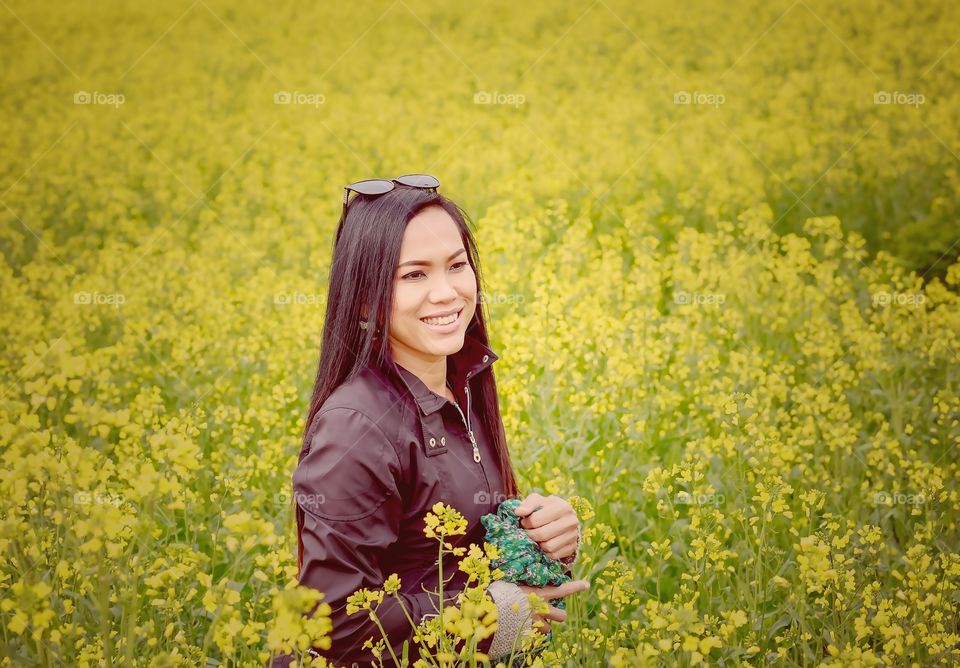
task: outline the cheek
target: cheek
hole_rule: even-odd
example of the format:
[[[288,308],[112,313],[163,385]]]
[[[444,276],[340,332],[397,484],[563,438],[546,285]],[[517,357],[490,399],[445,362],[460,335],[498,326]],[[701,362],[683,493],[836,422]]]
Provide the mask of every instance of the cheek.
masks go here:
[[[477,292],[477,284],[475,272],[471,268],[462,272],[458,275],[456,283],[458,292],[474,301],[476,300]]]
[[[400,283],[398,283],[395,288],[393,298],[393,307],[391,318],[394,321],[403,321],[405,318],[416,317],[422,300],[422,296],[416,286]]]

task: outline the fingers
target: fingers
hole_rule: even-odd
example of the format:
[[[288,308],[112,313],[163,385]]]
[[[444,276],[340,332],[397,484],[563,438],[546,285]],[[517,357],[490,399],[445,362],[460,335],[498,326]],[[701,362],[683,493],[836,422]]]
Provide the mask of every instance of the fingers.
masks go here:
[[[527,530],[527,535],[533,540],[539,544],[544,551],[549,551],[567,543],[572,539],[575,540],[578,534],[578,523],[575,518],[571,519],[564,517],[548,524],[532,530]]]
[[[544,614],[544,617],[552,621],[565,622],[567,618],[567,614],[565,611],[558,608],[549,604],[547,613]]]
[[[543,619],[539,617],[539,616],[532,621],[532,628],[536,631],[546,636],[551,630],[551,623],[548,621]]]
[[[521,526],[533,529],[546,525],[561,519],[569,512],[564,504],[552,504],[550,499],[546,499],[538,510],[536,506],[527,516],[522,518],[520,522]]]
[[[551,605],[546,613],[534,615],[532,623],[533,628],[539,632],[545,635],[551,631],[552,627],[552,622],[565,622],[567,619],[567,613],[563,610]]]
[[[576,553],[577,540],[575,536],[573,538],[556,549],[551,549],[546,546],[542,546],[546,555],[553,560],[557,560],[567,556],[571,556]]]
[[[579,523],[564,517],[548,524],[530,529],[524,528],[528,536],[536,542],[541,544],[554,539],[563,538],[565,543],[568,536],[577,535]],[[538,520],[531,520],[535,523]]]
[[[525,498],[517,507],[514,512],[519,517],[524,517],[532,512],[537,506],[542,505],[546,498],[537,493],[532,493]]]
[[[572,594],[583,592],[589,589],[589,582],[585,580],[574,580],[560,585],[543,587],[537,590],[538,595],[545,600],[564,598]]]
[[[553,526],[555,532],[564,528],[575,528],[579,526],[579,520],[576,514],[566,501],[557,497],[550,497],[544,501],[543,506],[538,510],[534,510],[520,521],[520,526],[528,531]]]
[[[551,632],[552,628],[552,623],[555,621],[564,621],[562,620],[555,620],[549,615],[537,615],[532,621],[532,628],[538,632],[545,635]]]
[[[556,586],[551,586],[536,588],[520,585],[520,588],[526,592],[535,592],[545,601],[564,598],[572,594],[589,590],[589,582],[585,580],[575,580]],[[567,612],[549,604],[546,614],[534,613],[532,617],[532,628],[538,632],[547,635],[551,630],[551,622],[565,622],[567,618]]]

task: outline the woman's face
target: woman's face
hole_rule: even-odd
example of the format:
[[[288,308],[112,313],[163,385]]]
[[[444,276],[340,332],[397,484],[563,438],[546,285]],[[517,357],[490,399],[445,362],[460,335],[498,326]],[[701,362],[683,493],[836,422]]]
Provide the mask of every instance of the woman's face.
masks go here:
[[[397,362],[408,368],[404,361],[414,362],[413,366],[435,363],[442,357],[458,352],[462,347],[467,326],[475,313],[477,294],[476,276],[471,266],[456,223],[445,210],[437,206],[431,206],[418,213],[407,225],[402,242],[399,264],[395,272],[393,305],[389,328],[391,352]]]

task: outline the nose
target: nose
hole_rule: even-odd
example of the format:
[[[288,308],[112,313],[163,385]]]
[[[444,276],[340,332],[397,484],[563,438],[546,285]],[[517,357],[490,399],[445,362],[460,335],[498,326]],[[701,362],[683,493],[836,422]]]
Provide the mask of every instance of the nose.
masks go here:
[[[450,301],[456,298],[457,292],[446,273],[444,272],[439,274],[440,278],[432,284],[428,297],[431,302],[440,303]]]

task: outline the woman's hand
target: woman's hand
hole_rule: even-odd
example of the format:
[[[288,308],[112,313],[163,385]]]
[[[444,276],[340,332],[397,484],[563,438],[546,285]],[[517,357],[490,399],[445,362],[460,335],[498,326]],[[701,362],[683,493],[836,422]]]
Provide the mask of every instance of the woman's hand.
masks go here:
[[[547,497],[532,492],[515,508],[515,514],[521,518],[520,525],[539,546],[542,551],[551,559],[558,560],[576,554],[579,532],[579,521],[573,508],[566,500],[554,495]]]
[[[533,612],[531,617],[533,629],[545,635],[551,631],[551,621],[564,622],[568,616],[565,611],[549,604],[550,600],[567,597],[572,594],[581,592],[589,589],[589,582],[585,580],[575,580],[556,586],[550,586],[537,588],[525,585],[517,585],[525,594],[534,593],[538,594],[548,605],[548,611],[544,614]]]

